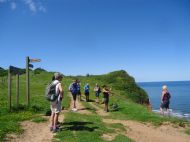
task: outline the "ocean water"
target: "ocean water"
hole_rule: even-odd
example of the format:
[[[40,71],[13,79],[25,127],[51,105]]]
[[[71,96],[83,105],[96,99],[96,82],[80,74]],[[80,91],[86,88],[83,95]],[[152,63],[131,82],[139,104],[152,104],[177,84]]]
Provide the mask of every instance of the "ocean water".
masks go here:
[[[159,112],[160,105],[161,99],[162,87],[163,85],[167,85],[168,87],[168,89],[171,95],[170,106],[171,115],[182,118],[186,119],[190,119],[190,81],[178,81],[176,82],[154,82],[138,83],[140,87],[141,87],[148,93],[151,103],[154,112]]]

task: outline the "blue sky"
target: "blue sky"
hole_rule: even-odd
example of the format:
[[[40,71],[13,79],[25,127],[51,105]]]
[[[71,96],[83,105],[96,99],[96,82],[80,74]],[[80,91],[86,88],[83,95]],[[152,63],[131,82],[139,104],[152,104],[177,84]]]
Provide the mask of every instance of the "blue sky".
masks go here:
[[[25,67],[25,57],[29,56],[33,58],[42,58],[42,63],[34,63],[35,67],[41,67],[51,71],[60,71],[67,75],[85,75],[86,73],[95,74],[101,74],[116,70],[124,69],[130,74],[135,77],[136,81],[157,81],[190,80],[190,1],[188,0],[0,0],[0,66],[6,68],[10,65],[21,67]]]

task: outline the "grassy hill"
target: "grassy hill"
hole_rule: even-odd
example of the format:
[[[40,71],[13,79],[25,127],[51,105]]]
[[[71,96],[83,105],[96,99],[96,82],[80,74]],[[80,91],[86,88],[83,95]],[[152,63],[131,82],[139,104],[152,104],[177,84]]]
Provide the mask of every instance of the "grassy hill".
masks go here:
[[[68,109],[70,105],[70,97],[68,97],[68,88],[72,80],[76,78],[80,80],[83,86],[87,83],[91,85],[90,99],[94,100],[95,96],[93,92],[96,82],[101,86],[105,84],[112,88],[113,93],[110,104],[115,103],[119,104],[119,111],[112,111],[109,116],[103,118],[109,118],[123,120],[128,119],[143,122],[150,122],[156,125],[161,125],[163,122],[168,121],[181,125],[181,124],[188,123],[174,118],[164,118],[153,113],[148,111],[146,106],[148,103],[148,96],[145,91],[136,85],[134,78],[128,75],[125,71],[121,70],[121,71],[112,72],[104,75],[92,75],[85,77],[84,76],[72,77],[73,76],[67,77],[65,76],[62,82],[64,87],[65,92],[65,96],[62,104],[65,109]],[[49,102],[46,101],[44,97],[44,93],[46,85],[50,82],[53,75],[53,73],[49,73],[42,70],[38,70],[38,72],[31,71],[30,75],[31,81],[31,104],[30,108],[26,108],[25,95],[25,74],[21,75],[20,88],[20,106],[18,110],[15,106],[16,93],[15,88],[15,77],[13,77],[13,109],[11,113],[7,110],[7,82],[2,82],[0,78],[0,82],[0,134],[0,141],[2,141],[8,133],[14,133],[19,134],[23,132],[23,131],[19,125],[19,122],[26,120],[40,120],[39,114],[45,114],[49,109]],[[85,107],[89,108],[90,112],[91,110],[93,115],[89,116],[78,114],[74,114],[69,112],[65,114],[65,126],[69,129],[71,124],[74,125],[73,122],[80,122],[84,123],[88,122],[86,127],[90,130],[94,127],[93,131],[87,131],[86,129],[83,131],[77,131],[76,136],[77,134],[78,141],[90,141],[92,137],[98,141],[105,141],[101,137],[102,134],[106,132],[113,133],[115,128],[121,129],[123,128],[119,125],[108,126],[102,122],[102,117],[98,116],[94,111],[94,108],[86,102],[82,102]],[[65,129],[64,133],[59,133],[56,137],[58,140],[63,141],[66,139],[69,141],[76,141],[71,130],[66,131]],[[114,141],[130,141],[128,138],[122,135],[118,135]],[[98,106],[101,110],[102,109],[101,105]],[[190,132],[187,130],[188,134]]]

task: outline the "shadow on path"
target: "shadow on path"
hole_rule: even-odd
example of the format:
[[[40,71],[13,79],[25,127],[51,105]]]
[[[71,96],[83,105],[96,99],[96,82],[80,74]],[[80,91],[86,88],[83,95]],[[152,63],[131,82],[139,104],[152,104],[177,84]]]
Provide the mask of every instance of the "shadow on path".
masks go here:
[[[61,131],[68,131],[66,130],[75,131],[87,131],[92,132],[99,128],[100,127],[90,127],[86,125],[91,125],[95,123],[89,122],[83,122],[73,121],[75,122],[63,123],[62,123],[61,127]]]

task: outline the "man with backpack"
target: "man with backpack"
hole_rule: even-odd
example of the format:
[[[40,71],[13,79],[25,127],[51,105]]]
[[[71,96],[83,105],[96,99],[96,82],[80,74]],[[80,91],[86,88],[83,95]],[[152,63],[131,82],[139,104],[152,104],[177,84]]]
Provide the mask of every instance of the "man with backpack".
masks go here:
[[[50,131],[53,131],[51,132],[55,133],[60,129],[57,127],[58,119],[59,115],[62,110],[62,104],[61,104],[63,97],[64,91],[62,87],[61,83],[63,76],[61,73],[55,73],[54,75],[54,79],[50,85],[49,84],[46,90],[46,98],[50,101],[51,113],[51,122]]]
[[[71,92],[73,99],[73,107],[72,111],[77,111],[76,105],[76,101],[79,90],[77,89],[79,89],[78,86],[78,80],[76,79],[77,80],[73,80],[73,82],[69,87],[69,91]]]

